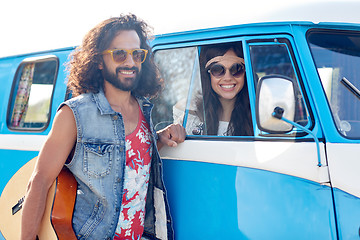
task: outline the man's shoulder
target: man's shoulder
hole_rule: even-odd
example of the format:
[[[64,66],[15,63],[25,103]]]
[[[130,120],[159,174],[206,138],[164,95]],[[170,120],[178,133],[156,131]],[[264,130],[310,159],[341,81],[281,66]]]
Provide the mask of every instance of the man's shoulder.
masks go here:
[[[92,95],[94,94],[90,93],[85,93],[80,95],[69,99],[60,104],[59,109],[63,106],[66,105],[72,109],[78,108],[85,105],[90,104],[93,102],[92,99],[93,98]]]
[[[92,102],[93,94],[91,93],[86,93],[82,94],[78,96],[71,98],[65,101],[64,103],[68,105],[80,105],[88,102]]]

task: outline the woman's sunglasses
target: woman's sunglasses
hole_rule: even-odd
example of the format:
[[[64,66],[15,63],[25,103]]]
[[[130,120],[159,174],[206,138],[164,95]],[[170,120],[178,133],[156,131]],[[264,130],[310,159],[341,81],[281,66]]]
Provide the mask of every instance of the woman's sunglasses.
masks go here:
[[[237,63],[233,64],[230,68],[225,68],[225,66],[221,64],[217,63],[211,66],[208,71],[210,74],[217,78],[220,78],[224,76],[226,72],[226,70],[229,70],[230,74],[236,78],[241,76],[245,71],[245,67],[243,64]]]
[[[127,58],[128,54],[130,54],[131,55],[134,62],[137,63],[142,63],[145,61],[148,51],[149,50],[141,49],[134,49],[130,50],[126,49],[114,49],[110,50],[106,50],[102,52],[102,54],[106,54],[110,53],[114,62],[119,63],[120,63],[124,62]]]

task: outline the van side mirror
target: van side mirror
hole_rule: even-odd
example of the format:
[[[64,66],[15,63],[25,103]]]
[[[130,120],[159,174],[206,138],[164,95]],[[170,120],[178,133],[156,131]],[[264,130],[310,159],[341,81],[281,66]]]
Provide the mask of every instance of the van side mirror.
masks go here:
[[[256,96],[256,118],[259,129],[266,132],[271,133],[285,133],[290,131],[293,129],[293,125],[274,117],[273,115],[274,109],[278,107],[283,110],[283,116],[288,119],[292,121],[294,120],[295,112],[295,91],[293,80],[285,76],[277,75],[268,75],[259,79],[257,87]]]

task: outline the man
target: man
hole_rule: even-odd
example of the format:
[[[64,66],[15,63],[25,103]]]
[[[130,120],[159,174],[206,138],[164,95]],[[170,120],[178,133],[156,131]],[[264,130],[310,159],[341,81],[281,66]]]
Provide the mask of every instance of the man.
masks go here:
[[[51,185],[64,165],[68,167],[78,181],[78,187],[73,220],[73,228],[78,239],[139,239],[143,237],[147,239],[173,239],[172,225],[161,175],[162,171],[156,144],[174,146],[185,140],[185,129],[179,125],[171,125],[155,134],[150,115],[152,105],[144,98],[154,96],[161,87],[161,82],[152,58],[151,50],[148,44],[147,24],[132,15],[123,15],[118,18],[111,18],[99,24],[86,35],[81,46],[72,54],[69,66],[69,84],[75,96],[61,105],[54,119],[53,127],[39,155],[35,170],[29,183],[24,205],[22,220],[22,239],[35,239],[44,210],[46,195]]]

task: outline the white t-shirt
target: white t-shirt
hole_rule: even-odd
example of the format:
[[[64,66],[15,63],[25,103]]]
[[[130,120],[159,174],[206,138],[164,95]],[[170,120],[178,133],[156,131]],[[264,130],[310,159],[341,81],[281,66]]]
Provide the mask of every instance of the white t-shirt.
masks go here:
[[[187,116],[187,120],[186,127],[185,127],[187,135],[198,135],[194,133],[194,130],[200,132],[201,132],[205,129],[202,129],[204,124],[203,124],[199,118],[199,117],[189,113]],[[177,123],[182,124],[183,122],[184,114],[184,110],[181,110],[175,106],[173,108],[173,117],[174,123]],[[217,135],[220,136],[227,136],[227,131],[229,123],[224,121],[219,121],[219,126]]]
[[[218,132],[217,135],[220,136],[227,136],[227,131],[229,123],[230,122],[220,121],[219,122]]]

